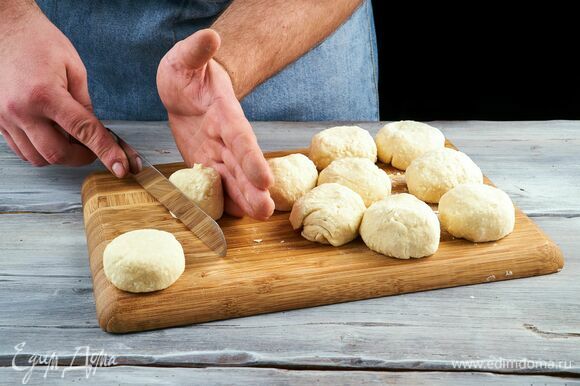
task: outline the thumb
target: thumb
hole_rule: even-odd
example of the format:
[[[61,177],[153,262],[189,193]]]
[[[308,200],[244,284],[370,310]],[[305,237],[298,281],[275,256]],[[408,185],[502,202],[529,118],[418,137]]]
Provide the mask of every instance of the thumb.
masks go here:
[[[204,66],[215,54],[218,50],[221,42],[219,34],[215,31],[211,29],[203,29],[191,35],[187,38],[179,42],[175,45],[174,60],[185,67],[191,69],[198,69]]]

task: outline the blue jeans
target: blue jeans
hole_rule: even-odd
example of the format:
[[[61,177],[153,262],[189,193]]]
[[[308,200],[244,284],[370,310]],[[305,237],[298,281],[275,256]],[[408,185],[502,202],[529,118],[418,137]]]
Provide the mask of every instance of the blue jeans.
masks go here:
[[[96,115],[101,119],[142,120],[167,120],[166,113],[157,93],[155,80],[158,62],[175,43],[202,28],[208,27],[228,4],[230,0],[143,0],[138,2],[126,0],[102,0],[86,1],[64,0],[36,0],[48,17],[73,43],[87,68],[89,88]],[[377,61],[376,43],[371,2],[367,1],[336,31],[322,43],[258,87],[241,102],[249,120],[378,120]]]

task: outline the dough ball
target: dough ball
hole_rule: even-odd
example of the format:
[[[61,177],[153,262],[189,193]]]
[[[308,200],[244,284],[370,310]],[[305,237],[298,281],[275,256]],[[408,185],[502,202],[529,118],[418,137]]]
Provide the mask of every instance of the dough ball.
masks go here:
[[[464,153],[448,148],[445,148],[427,153],[413,161],[407,169],[405,174],[407,185],[409,192],[425,202],[434,203],[439,202],[440,197],[448,191],[458,185],[464,183],[483,183],[483,176],[481,171],[477,165]]]
[[[443,148],[445,143],[445,138],[442,132],[438,129],[427,124],[419,122],[406,120],[387,124],[378,132],[375,138],[378,151],[378,158],[385,163],[389,163],[398,169],[405,170],[413,160],[428,152]]]
[[[224,198],[222,184],[220,175],[215,169],[198,164],[194,164],[192,168],[181,169],[173,173],[168,179],[186,196],[198,205],[207,214],[215,220],[222,217],[224,205]]]
[[[504,192],[494,187],[482,184],[460,184],[443,195],[439,203],[439,217],[442,225],[453,237],[462,238],[475,242],[495,241],[508,235],[513,231],[515,223],[515,208],[509,196]]]
[[[404,193],[393,195],[370,206],[365,213],[361,224],[360,233],[365,244],[372,250],[385,255],[403,259],[418,258],[434,254],[438,250],[440,235],[440,225],[437,217],[428,205],[411,195]]]
[[[373,203],[387,197],[391,191],[391,181],[388,175],[370,160],[366,158],[342,158],[334,161],[320,173],[318,180],[318,185],[329,183],[338,183],[347,187],[360,195],[367,207]]]
[[[281,211],[290,211],[296,200],[316,186],[318,176],[318,172],[315,165],[309,158],[302,154],[293,154],[282,157],[269,159],[268,162],[274,177],[274,184],[269,189],[270,194],[275,204],[275,209]]]
[[[335,183],[328,183],[316,187],[296,201],[290,215],[290,222],[295,230],[302,227],[302,236],[311,241],[338,246],[345,244],[357,237],[360,223],[364,212],[366,208],[362,199],[359,195],[343,185]]]
[[[138,293],[155,291],[167,288],[177,280],[184,271],[185,259],[183,248],[176,238],[170,233],[154,229],[142,229],[128,232],[121,235],[112,240],[105,248],[103,256],[103,263],[105,275],[112,284],[121,290]]]
[[[357,126],[340,126],[324,130],[318,133],[312,138],[309,157],[316,165],[319,170],[326,168],[333,160],[348,157],[355,157],[368,158],[374,163],[377,159],[377,149],[374,141],[369,132]]]

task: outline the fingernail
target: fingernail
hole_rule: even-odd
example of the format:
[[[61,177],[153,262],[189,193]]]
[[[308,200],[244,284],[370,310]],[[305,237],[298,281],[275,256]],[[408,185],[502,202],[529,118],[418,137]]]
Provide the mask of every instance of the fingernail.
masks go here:
[[[112,167],[112,170],[116,177],[117,176],[119,178],[123,177],[124,173],[124,168],[121,162],[115,162]]]
[[[135,159],[135,163],[137,168],[137,173],[141,171],[142,169],[142,162],[140,157],[136,157]]]

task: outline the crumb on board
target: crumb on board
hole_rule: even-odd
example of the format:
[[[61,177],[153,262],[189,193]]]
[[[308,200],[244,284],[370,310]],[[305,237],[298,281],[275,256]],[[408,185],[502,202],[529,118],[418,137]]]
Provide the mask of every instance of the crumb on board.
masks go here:
[[[513,272],[510,270],[506,270],[505,272],[505,276],[509,276],[513,275]]]
[[[280,243],[285,243],[285,240],[281,240]]]
[[[488,276],[486,279],[487,282],[492,281],[496,279],[496,277],[493,273],[492,275]]]
[[[254,243],[260,243],[264,240],[262,239],[254,239],[254,241],[253,239]]]

